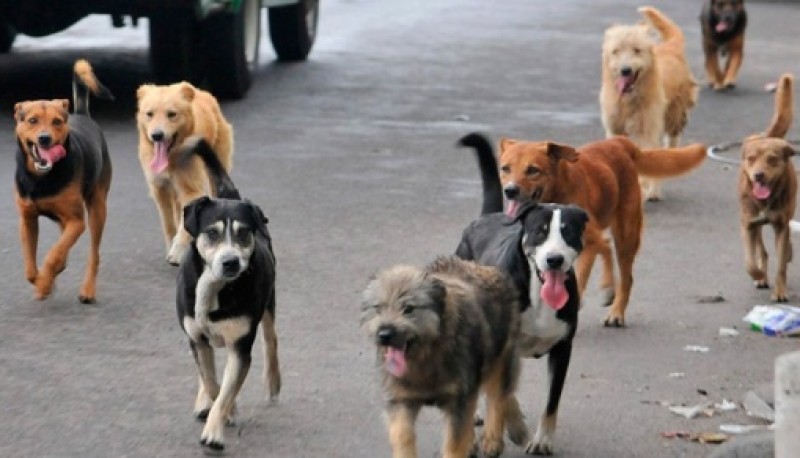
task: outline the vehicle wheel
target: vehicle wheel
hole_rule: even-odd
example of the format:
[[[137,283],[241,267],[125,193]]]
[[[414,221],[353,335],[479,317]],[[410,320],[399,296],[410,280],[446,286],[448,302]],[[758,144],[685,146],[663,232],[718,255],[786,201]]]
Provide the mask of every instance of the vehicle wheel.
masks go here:
[[[260,0],[244,0],[238,13],[220,13],[209,16],[202,24],[203,48],[206,54],[206,65],[208,69],[208,81],[212,92],[220,98],[239,99],[244,97],[251,85],[253,72],[257,66],[261,33],[261,13]]]
[[[315,39],[319,14],[319,0],[301,0],[296,4],[278,7],[269,8],[269,17],[270,37],[278,59],[282,61],[296,61],[305,60],[310,52]]]
[[[13,27],[7,24],[0,22],[0,53],[5,53],[9,52],[12,46],[15,39],[16,33]]]
[[[158,84],[169,84],[182,81],[187,81],[196,85],[202,82],[204,71],[197,41],[198,31],[198,24],[191,10],[167,10],[150,17],[149,33],[150,41],[150,55],[151,67]]]

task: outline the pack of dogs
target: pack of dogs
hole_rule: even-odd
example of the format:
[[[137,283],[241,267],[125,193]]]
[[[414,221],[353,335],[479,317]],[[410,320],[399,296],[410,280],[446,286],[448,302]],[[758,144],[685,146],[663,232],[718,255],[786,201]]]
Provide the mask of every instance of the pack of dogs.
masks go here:
[[[531,455],[554,454],[558,408],[567,377],[584,292],[596,257],[600,256],[602,303],[610,308],[604,326],[623,327],[633,284],[633,268],[644,231],[644,200],[662,200],[661,181],[688,173],[703,164],[707,149],[701,143],[679,147],[680,137],[698,98],[698,84],[687,65],[683,31],[655,7],[641,7],[642,23],[608,27],[603,41],[600,107],[607,138],[578,147],[547,140],[499,139],[497,155],[490,139],[482,133],[467,134],[457,143],[474,151],[482,184],[481,216],[467,224],[453,254],[439,256],[426,266],[396,265],[376,273],[363,292],[360,326],[374,344],[383,389],[390,447],[394,457],[416,457],[415,421],[423,406],[436,406],[446,415],[442,457],[498,456],[504,451],[504,435]],[[233,164],[233,129],[212,94],[185,82],[162,86],[146,84],[138,88],[136,120],[141,168],[161,220],[167,262],[177,266],[176,305],[178,319],[197,365],[198,385],[193,414],[204,423],[200,443],[211,450],[223,450],[225,425],[234,421],[236,399],[249,370],[259,325],[264,346],[264,383],[270,399],[278,396],[281,385],[275,317],[276,263],[266,217],[258,205],[242,197],[229,175]],[[112,167],[103,132],[89,114],[89,96],[114,99],[84,59],[74,63],[72,113],[68,99],[23,101],[14,106],[18,145],[15,196],[19,214],[24,273],[39,300],[51,295],[57,274],[65,269],[69,251],[89,224],[90,239],[88,263],[78,299],[85,304],[94,302]],[[767,253],[761,234],[764,225],[774,227],[778,264],[771,300],[787,302],[786,268],[792,257],[790,232],[800,225],[793,220],[797,189],[792,146],[785,139],[793,118],[793,77],[786,73],[778,81],[773,118],[765,131],[743,139],[738,187],[746,270],[757,288],[768,288]],[[733,89],[741,63],[747,17],[742,0],[706,0],[700,18],[708,85],[715,90]],[[531,436],[516,395],[523,360],[548,356],[548,399]],[[62,233],[39,267],[36,260],[39,215],[57,222]],[[227,357],[221,381],[217,380],[213,348],[225,348]],[[484,415],[478,415],[479,399],[485,399]],[[721,71],[720,54],[728,58]]]

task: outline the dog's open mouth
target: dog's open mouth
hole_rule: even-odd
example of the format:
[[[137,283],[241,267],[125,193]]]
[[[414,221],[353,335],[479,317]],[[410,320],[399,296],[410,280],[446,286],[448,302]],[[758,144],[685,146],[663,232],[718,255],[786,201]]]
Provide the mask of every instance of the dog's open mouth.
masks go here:
[[[752,194],[756,199],[761,200],[765,200],[769,198],[771,194],[771,188],[767,185],[759,181],[753,180],[752,183]]]
[[[718,33],[723,33],[730,29],[730,25],[728,21],[722,20],[717,23],[715,27],[715,31]]]
[[[565,284],[567,277],[567,273],[557,269],[553,270],[548,269],[540,273],[543,284],[540,290],[540,298],[549,306],[556,311],[561,309],[567,303],[569,296]]]
[[[54,163],[60,160],[66,156],[66,151],[63,145],[57,144],[47,148],[32,142],[28,142],[29,151],[34,163],[35,170],[43,172],[49,171],[53,167]]]
[[[409,346],[409,342],[405,342],[402,346],[402,348],[394,346],[387,346],[383,347],[384,363],[386,370],[395,377],[402,377],[408,372],[407,358],[407,354]]]
[[[168,156],[168,152],[175,140],[175,135],[172,138],[153,142],[154,155],[149,164],[151,171],[156,174],[162,173],[167,168],[169,163]]]
[[[636,80],[637,82],[639,71],[629,73],[628,75],[621,75],[617,78],[615,83],[617,89],[620,94],[626,94],[632,92],[635,86]]]
[[[538,203],[539,199],[540,199],[543,192],[543,188],[536,188],[528,199],[523,196],[520,196],[516,198],[508,200],[506,210],[506,215],[512,218],[516,216],[520,208],[524,205],[528,203]]]

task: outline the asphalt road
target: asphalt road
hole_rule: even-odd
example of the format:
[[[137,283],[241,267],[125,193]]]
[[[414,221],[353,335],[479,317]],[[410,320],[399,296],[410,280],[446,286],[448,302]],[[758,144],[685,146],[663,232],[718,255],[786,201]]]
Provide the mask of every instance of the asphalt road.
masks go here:
[[[265,37],[255,83],[247,99],[222,105],[237,134],[233,180],[269,215],[278,261],[278,328],[284,387],[279,404],[268,405],[260,380],[262,348],[254,348],[254,366],[239,398],[240,424],[227,430],[227,455],[273,457],[373,457],[389,455],[371,344],[358,328],[360,292],[373,272],[396,263],[422,264],[455,248],[463,227],[480,211],[480,184],[472,154],[454,147],[455,139],[472,130],[528,139],[552,139],[575,145],[603,137],[598,106],[600,41],[607,25],[638,21],[637,2],[600,0],[486,2],[474,0],[327,0],[323,2],[318,42],[308,63],[278,66]],[[197,373],[174,313],[175,269],[166,265],[156,213],[136,158],[135,88],[150,78],[146,56],[146,29],[111,30],[108,18],[93,18],[62,34],[44,39],[20,39],[12,54],[0,57],[0,180],[7,185],[6,198],[0,200],[0,424],[4,433],[0,457],[203,456],[198,441],[202,426],[191,418]],[[771,378],[774,356],[798,347],[797,341],[771,338],[746,330],[740,318],[754,305],[768,301],[768,292],[754,290],[743,268],[735,190],[736,169],[708,160],[697,172],[666,184],[666,201],[646,205],[647,223],[625,329],[605,329],[597,287],[588,290],[559,419],[556,446],[559,457],[702,457],[714,446],[660,438],[662,430],[715,431],[720,423],[749,423],[741,411],[688,421],[673,414],[657,402],[686,403],[740,399],[747,389]],[[117,95],[117,101],[92,103],[93,113],[106,132],[115,167],[96,306],[79,305],[76,298],[87,251],[86,236],[75,247],[53,297],[38,303],[23,276],[12,190],[14,162],[13,103],[27,98],[68,98],[72,60],[88,56],[102,81]],[[722,95],[703,90],[683,141],[733,142],[764,128],[771,114],[772,97],[761,88],[786,70],[800,75],[799,6],[789,3],[751,2],[746,54],[737,90]],[[686,30],[688,58],[698,79],[702,74],[697,0],[662,0],[655,3]],[[527,360],[518,396],[533,428],[545,398],[545,364]],[[430,409],[418,421],[420,457],[438,456],[442,423],[438,413]],[[40,253],[54,242],[55,226],[43,223]],[[798,303],[800,280],[793,264],[788,278],[793,302]],[[739,337],[718,337],[720,326],[738,326]],[[708,354],[683,351],[689,344],[709,346]],[[723,303],[699,303],[701,296],[723,295]],[[509,444],[505,456],[523,456],[521,449]]]

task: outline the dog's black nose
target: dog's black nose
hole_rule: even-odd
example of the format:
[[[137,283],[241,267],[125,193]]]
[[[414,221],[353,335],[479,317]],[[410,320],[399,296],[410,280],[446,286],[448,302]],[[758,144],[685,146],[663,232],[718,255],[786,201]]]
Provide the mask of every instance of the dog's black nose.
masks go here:
[[[152,132],[150,136],[152,141],[157,142],[163,141],[165,136],[164,132],[160,130],[157,130]]]
[[[763,183],[765,177],[765,173],[763,172],[757,172],[753,174],[753,180],[760,183]]]
[[[509,185],[504,188],[504,191],[505,195],[508,199],[512,199],[517,197],[520,193],[520,188],[516,185]]]
[[[392,326],[382,326],[377,333],[377,340],[379,345],[386,346],[390,344],[396,333],[396,329]]]
[[[564,262],[564,256],[560,254],[555,253],[551,253],[546,256],[546,260],[547,264],[550,269],[560,269]]]
[[[239,273],[240,263],[238,258],[234,257],[234,258],[225,259],[222,263],[223,274],[228,275],[235,275]]]
[[[38,134],[37,140],[39,144],[40,145],[44,147],[49,147],[52,141],[52,136],[48,133],[43,133],[45,132]]]
[[[633,71],[630,67],[623,67],[622,69],[621,67],[620,74],[623,76],[627,77],[632,75]]]

